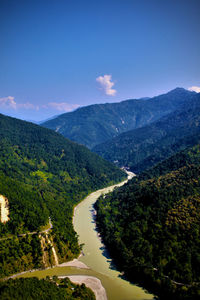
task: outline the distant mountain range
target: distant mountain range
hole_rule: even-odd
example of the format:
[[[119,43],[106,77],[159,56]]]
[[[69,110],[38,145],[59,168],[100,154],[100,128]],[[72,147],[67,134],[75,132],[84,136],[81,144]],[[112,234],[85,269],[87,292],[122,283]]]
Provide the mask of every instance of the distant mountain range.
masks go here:
[[[186,102],[175,111],[144,127],[129,131],[119,135],[116,137],[100,145],[97,145],[93,150],[106,159],[115,162],[117,165],[129,167],[136,173],[140,172],[151,167],[160,161],[187,147],[192,145],[200,140],[200,94],[193,94],[188,97]]]
[[[41,124],[43,126],[52,129],[73,141],[86,145],[90,149],[97,145],[113,138],[124,132],[134,129],[143,127],[154,122],[164,116],[173,112],[190,99],[195,93],[186,90],[182,88],[177,88],[170,92],[156,97],[128,100],[117,103],[96,104],[80,108],[72,112],[63,114],[55,118]]]

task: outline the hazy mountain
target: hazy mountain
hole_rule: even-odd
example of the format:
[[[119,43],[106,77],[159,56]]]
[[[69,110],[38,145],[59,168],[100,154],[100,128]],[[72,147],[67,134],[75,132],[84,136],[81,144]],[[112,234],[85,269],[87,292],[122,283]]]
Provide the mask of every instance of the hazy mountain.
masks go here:
[[[110,184],[115,181],[119,181],[124,177],[124,173],[113,165],[88,150],[85,146],[81,146],[68,140],[61,135],[53,131],[28,122],[0,115],[0,194],[7,198],[9,209],[9,221],[4,224],[0,222],[0,237],[11,237],[8,239],[0,239],[1,258],[0,259],[0,277],[28,269],[42,266],[43,264],[40,240],[38,235],[30,235],[27,237],[17,237],[17,235],[27,232],[35,232],[41,230],[42,226],[47,225],[50,216],[53,224],[53,231],[52,236],[57,248],[57,254],[60,261],[69,260],[78,254],[80,250],[72,224],[73,207],[86,196],[90,192]]]
[[[60,133],[69,139],[85,145],[89,148],[91,148],[118,135],[123,132],[144,126],[157,120],[163,116],[168,114],[174,111],[190,98],[195,93],[180,88],[178,88],[168,93],[156,97],[123,101],[119,103],[96,104],[80,108],[72,112],[63,114],[53,119],[41,124],[43,126],[54,130]]]
[[[37,124],[40,125],[53,119],[57,118],[59,115],[57,115],[59,114],[55,115],[44,120],[32,122]],[[29,121],[28,119],[27,121]]]
[[[97,145],[93,150],[106,159],[116,163],[120,166],[127,166],[137,173],[154,165],[160,161],[185,148],[193,145],[200,140],[200,94],[192,94],[182,106],[178,110],[163,117],[157,121],[144,127],[126,132],[100,145]]]
[[[138,282],[155,294],[161,299],[198,299],[200,288],[200,243],[199,236],[200,224],[199,220],[200,212],[200,184],[199,180],[200,168],[200,143],[177,154],[153,168],[138,176],[133,179],[124,186],[116,190],[111,194],[102,197],[96,202],[95,206],[97,210],[97,224],[104,242],[107,246],[118,267],[128,278],[134,282]]]

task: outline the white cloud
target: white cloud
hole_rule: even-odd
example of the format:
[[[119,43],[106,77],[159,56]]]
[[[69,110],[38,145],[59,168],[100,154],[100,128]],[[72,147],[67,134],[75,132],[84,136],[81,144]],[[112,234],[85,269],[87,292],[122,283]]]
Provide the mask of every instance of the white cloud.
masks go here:
[[[117,91],[111,87],[115,86],[113,85],[115,84],[111,81],[112,77],[111,75],[103,75],[105,76],[100,76],[96,78],[96,81],[101,84],[101,89],[103,89],[106,95],[114,96],[115,95]]]
[[[200,93],[200,87],[194,86],[190,87],[187,89],[190,91],[194,91],[198,93]]]
[[[17,108],[31,109],[35,110],[39,110],[39,106],[37,105],[35,105],[29,102],[25,102],[27,103],[21,103],[17,104]]]
[[[10,108],[15,109],[17,108],[17,105],[14,99],[14,97],[10,96],[6,97],[4,97],[0,98],[0,107]]]
[[[27,109],[31,109],[38,110],[39,107],[33,104],[28,102],[24,103],[18,103],[16,102],[14,97],[10,96],[6,97],[4,97],[0,98],[0,107],[9,109],[10,108],[17,110],[18,109],[22,108]]]
[[[10,96],[6,97],[4,97],[0,98],[0,107],[4,109],[10,109],[21,110],[19,109],[32,110],[37,111],[46,109],[46,110],[50,109],[51,110],[56,110],[62,112],[68,112],[73,110],[79,107],[81,105],[76,104],[72,104],[65,102],[51,102],[46,104],[36,105],[32,103],[28,102],[24,103],[18,103],[16,102],[14,97]]]
[[[59,103],[57,102],[50,102],[52,103],[48,103],[47,106],[50,107],[51,107],[59,111],[63,111],[68,112],[73,110],[74,109],[78,108],[81,105],[75,104],[71,104],[64,102]]]

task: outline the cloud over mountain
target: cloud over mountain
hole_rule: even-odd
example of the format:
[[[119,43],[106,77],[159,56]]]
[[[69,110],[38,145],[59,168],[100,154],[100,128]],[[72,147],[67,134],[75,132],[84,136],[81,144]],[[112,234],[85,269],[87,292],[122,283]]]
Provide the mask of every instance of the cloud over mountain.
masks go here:
[[[5,97],[1,97],[0,100],[0,106],[1,108],[18,110],[22,109],[38,111],[44,109],[52,109],[63,112],[68,112],[75,109],[79,107],[81,105],[76,104],[72,104],[65,102],[50,102],[46,104],[42,104],[38,105],[28,102],[22,103],[18,103],[13,96],[9,96]]]
[[[4,97],[0,98],[0,107],[2,107],[16,109],[16,105],[17,105],[14,99],[14,97],[10,96],[6,96],[8,97]]]
[[[198,93],[200,93],[200,87],[194,86],[190,87],[187,89],[190,91],[194,91]]]

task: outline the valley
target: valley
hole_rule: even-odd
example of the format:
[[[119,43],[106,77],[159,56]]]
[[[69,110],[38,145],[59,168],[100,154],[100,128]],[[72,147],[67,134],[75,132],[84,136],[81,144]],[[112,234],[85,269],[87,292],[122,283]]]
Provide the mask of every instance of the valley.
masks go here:
[[[83,0],[51,0],[0,0],[0,226],[0,300],[200,300],[200,56],[200,0],[103,0],[99,1]]]
[[[153,299],[154,295],[161,299],[194,299],[199,293],[200,276],[199,269],[200,262],[199,253],[200,210],[199,206],[200,188],[199,176],[200,156],[200,99],[199,94],[178,88],[167,93],[153,98],[124,101],[110,105],[93,105],[47,121],[52,123],[69,118],[72,125],[87,132],[88,136],[73,129],[74,136],[69,138],[91,146],[93,153],[84,146],[71,141],[57,132],[31,123],[0,115],[0,211],[1,215],[0,230],[0,278],[31,278],[31,285],[50,285],[54,294],[54,286],[58,285],[58,292],[64,295],[67,291],[73,299],[78,299],[78,292],[94,299],[94,295],[81,284],[80,291],[66,277],[92,288],[97,299],[122,300]],[[15,283],[9,280],[4,283],[7,292],[13,292]],[[16,287],[20,289],[20,285],[26,285],[26,280],[16,279]],[[121,121],[122,128],[112,133],[110,128],[118,128]],[[127,183],[125,170],[131,170]],[[43,281],[35,281],[34,277],[43,278]],[[103,131],[106,135],[102,138]]]

